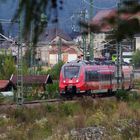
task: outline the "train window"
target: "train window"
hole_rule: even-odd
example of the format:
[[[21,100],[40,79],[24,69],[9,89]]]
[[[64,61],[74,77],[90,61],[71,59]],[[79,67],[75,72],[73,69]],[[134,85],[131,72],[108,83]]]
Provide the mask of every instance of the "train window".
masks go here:
[[[99,81],[99,73],[95,71],[86,71],[86,72],[85,76],[86,74],[85,79],[87,81]]]
[[[79,76],[79,74],[80,66],[65,66],[64,69],[64,74],[65,78],[74,78],[75,76],[75,78]]]
[[[107,81],[113,79],[114,79],[114,73],[109,73],[111,74],[100,74],[100,77],[102,81]]]
[[[109,74],[100,74],[101,79],[102,81],[106,81],[111,80],[112,77],[111,76],[113,75]]]

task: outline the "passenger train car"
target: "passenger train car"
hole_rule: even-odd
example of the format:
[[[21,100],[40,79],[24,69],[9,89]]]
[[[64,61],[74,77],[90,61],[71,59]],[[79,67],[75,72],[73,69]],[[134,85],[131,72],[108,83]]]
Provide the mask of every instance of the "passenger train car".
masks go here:
[[[117,68],[115,64],[109,63],[103,63],[101,64],[97,62],[81,61],[72,61],[74,62],[67,63],[63,65],[61,69],[59,83],[59,87],[60,95],[68,97],[77,96],[84,95],[82,94],[94,96],[95,94],[102,93],[109,93],[113,91],[117,91],[117,88],[130,89],[132,86],[132,76],[133,70],[131,66],[127,65],[123,65],[122,68],[122,76],[121,85],[118,87],[117,78]]]

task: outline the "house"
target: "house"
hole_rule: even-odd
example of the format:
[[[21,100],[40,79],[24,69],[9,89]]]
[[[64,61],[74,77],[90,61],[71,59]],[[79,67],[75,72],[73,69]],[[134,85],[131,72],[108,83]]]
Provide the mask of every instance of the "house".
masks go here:
[[[135,35],[135,47],[136,51],[138,48],[140,51],[140,34],[136,34],[138,35]]]
[[[12,55],[15,59],[16,60],[18,56],[18,46],[16,42],[17,42],[16,39],[10,37],[6,37],[6,36],[0,33],[0,41],[1,39],[0,44],[0,54],[8,55],[8,54]],[[26,49],[25,44],[23,44],[22,49],[22,55],[25,55]]]
[[[24,91],[26,95],[31,92],[33,94],[39,94],[43,95],[45,93],[46,89],[46,85],[48,84],[52,84],[53,82],[50,76],[51,75],[25,75],[27,76],[23,76],[23,83]],[[16,75],[12,75],[10,79],[11,83],[16,87],[17,90],[17,77]]]
[[[77,56],[81,54],[80,49],[79,51],[78,47],[73,41],[70,36],[61,30],[56,28],[52,29],[47,29],[40,37],[39,41],[37,45],[36,54],[36,59],[40,59],[40,60],[42,64],[46,64],[50,66],[51,66],[57,63],[58,61],[58,47],[61,46],[60,48],[62,53],[61,55],[61,59],[65,61],[65,62],[68,61],[75,59],[77,59]],[[61,39],[61,43],[60,45],[60,41]]]
[[[71,44],[67,44],[63,43],[61,49],[61,60],[64,62],[69,62],[73,60],[76,60],[78,57],[79,56],[83,55],[82,54],[82,52],[78,49],[76,45]],[[57,63],[58,61],[58,46],[57,48],[56,44],[52,44],[52,48],[48,50],[49,59],[48,63],[49,61],[49,65],[53,65]]]

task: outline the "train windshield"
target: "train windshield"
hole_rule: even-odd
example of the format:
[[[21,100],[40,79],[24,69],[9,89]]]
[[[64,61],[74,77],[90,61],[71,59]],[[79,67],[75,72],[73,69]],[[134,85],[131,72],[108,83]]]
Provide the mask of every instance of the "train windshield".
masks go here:
[[[71,78],[69,79],[73,78],[77,78],[79,75],[80,66],[65,66],[64,69],[64,74],[65,78]]]

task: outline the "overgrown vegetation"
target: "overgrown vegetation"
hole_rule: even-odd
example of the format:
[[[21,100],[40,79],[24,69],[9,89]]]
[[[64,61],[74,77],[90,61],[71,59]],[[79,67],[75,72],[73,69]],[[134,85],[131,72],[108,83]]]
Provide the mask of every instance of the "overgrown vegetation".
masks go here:
[[[61,68],[64,63],[63,61],[58,62],[60,63],[55,64],[52,68],[47,71],[48,72],[46,73],[51,75],[52,79],[57,80],[59,79],[60,72]]]
[[[14,64],[14,60],[12,56],[9,54],[5,55],[7,54],[1,54],[0,57],[0,79],[9,79],[10,78],[12,74],[16,72],[16,68]]]
[[[140,120],[140,99],[139,92],[136,98],[134,96],[130,97],[132,93],[129,93],[129,99],[126,103],[126,101],[112,99],[110,100],[98,99],[94,100],[90,97],[86,97],[76,102],[67,102],[56,104],[43,104],[40,106],[36,106],[36,108],[24,108],[10,109],[0,110],[0,139],[7,140],[17,140],[21,139],[26,140],[28,139],[33,140],[41,140],[45,139],[56,140],[70,140],[73,138],[70,134],[72,130],[78,130],[82,128],[90,127],[95,126],[101,126],[105,128],[105,137],[102,139],[117,139],[121,140],[128,139],[140,139],[140,124],[139,126]]]
[[[36,91],[36,87],[33,88],[33,86],[29,92],[29,89],[26,90],[28,91],[25,90],[27,96],[26,97],[27,100],[43,99],[49,99],[47,98],[51,99],[60,97],[59,96],[59,90],[58,86],[59,84],[58,82],[61,68],[64,63],[65,62],[60,61],[62,62],[60,62],[55,65],[50,69],[47,71],[43,71],[45,70],[40,71],[41,76],[42,75],[47,75],[48,73],[51,77],[53,81],[53,84],[48,84],[46,85],[46,89],[45,93],[41,94],[40,95],[37,91],[34,95],[33,92]]]

